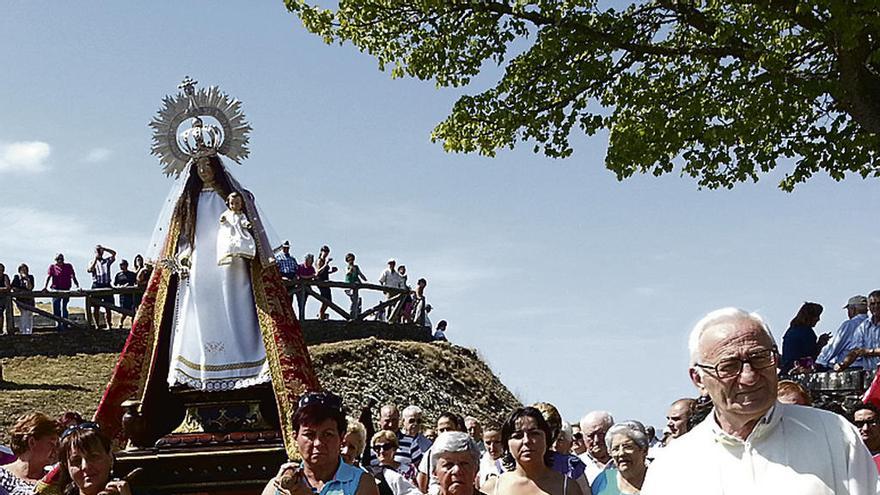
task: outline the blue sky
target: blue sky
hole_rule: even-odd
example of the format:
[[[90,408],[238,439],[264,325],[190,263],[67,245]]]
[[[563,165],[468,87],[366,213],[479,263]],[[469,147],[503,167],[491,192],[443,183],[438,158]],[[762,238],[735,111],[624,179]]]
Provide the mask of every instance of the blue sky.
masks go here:
[[[14,1],[6,3],[0,22],[0,192],[4,234],[0,239],[0,260],[10,269],[25,261],[40,275],[58,250],[66,253],[86,285],[85,265],[95,242],[114,247],[127,259],[144,250],[171,181],[161,174],[157,158],[150,156],[149,119],[186,74],[238,97],[252,126],[250,158],[232,171],[257,197],[276,232],[291,241],[297,258],[328,243],[341,263],[345,251],[355,252],[366,275],[374,281],[390,255],[408,266],[412,279],[425,276],[434,319],[448,319],[451,340],[479,350],[510,389],[526,402],[545,400],[556,404],[569,420],[593,409],[609,409],[618,419],[637,418],[659,426],[669,402],[695,393],[687,377],[686,333],[704,313],[729,304],[760,312],[769,320],[778,341],[802,301],[812,300],[827,307],[817,330],[830,332],[846,315],[840,308],[850,296],[880,287],[871,267],[880,243],[874,220],[879,205],[876,182],[853,177],[837,183],[821,175],[790,194],[775,189],[781,173],[726,191],[699,190],[693,181],[676,176],[636,177],[620,183],[602,166],[608,136],[575,137],[575,156],[562,162],[532,154],[530,145],[489,158],[449,154],[428,139],[432,127],[446,116],[457,96],[477,89],[437,90],[432,82],[393,79],[378,70],[375,60],[347,46],[326,46],[277,2],[157,2],[143,3]],[[492,83],[492,70],[476,86]]]

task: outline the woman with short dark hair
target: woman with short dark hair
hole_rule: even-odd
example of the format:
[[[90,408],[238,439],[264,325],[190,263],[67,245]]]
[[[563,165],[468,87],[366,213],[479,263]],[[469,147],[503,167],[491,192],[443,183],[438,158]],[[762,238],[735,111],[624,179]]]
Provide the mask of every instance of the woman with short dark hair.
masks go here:
[[[95,422],[83,422],[70,427],[61,434],[60,461],[60,470],[64,495],[132,495],[131,488],[126,480],[113,480],[111,476],[113,457],[110,440]]]
[[[379,495],[375,479],[359,468],[346,464],[339,455],[343,436],[347,428],[347,420],[342,408],[342,399],[335,395],[327,392],[310,392],[300,398],[297,409],[292,418],[292,424],[298,448],[302,458],[302,464],[286,463],[281,466],[277,475],[264,487],[263,495],[311,495],[322,492],[344,495]]]

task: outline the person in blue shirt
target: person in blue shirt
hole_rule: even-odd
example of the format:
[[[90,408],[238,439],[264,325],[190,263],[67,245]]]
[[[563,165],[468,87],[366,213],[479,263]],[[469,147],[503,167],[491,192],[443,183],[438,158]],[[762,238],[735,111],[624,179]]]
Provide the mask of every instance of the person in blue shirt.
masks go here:
[[[262,495],[379,495],[377,483],[373,477],[361,469],[344,463],[339,451],[347,428],[347,420],[342,408],[342,398],[328,392],[308,392],[300,398],[297,409],[291,420],[296,436],[296,441],[303,463],[286,463],[281,466],[278,473],[264,488]]]
[[[843,361],[848,353],[856,346],[856,330],[867,317],[868,306],[866,296],[858,295],[850,298],[844,308],[847,312],[847,318],[833,334],[829,342],[821,351],[816,360],[818,370],[822,371],[833,368],[837,364]]]
[[[432,338],[433,341],[446,341],[448,340],[445,335],[446,327],[447,329],[447,324],[446,320],[442,320],[438,322],[436,330],[433,335]]]

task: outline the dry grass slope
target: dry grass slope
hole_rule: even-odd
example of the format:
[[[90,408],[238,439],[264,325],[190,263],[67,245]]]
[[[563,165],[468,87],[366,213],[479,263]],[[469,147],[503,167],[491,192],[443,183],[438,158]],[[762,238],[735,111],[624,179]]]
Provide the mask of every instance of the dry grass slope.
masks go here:
[[[416,404],[424,409],[429,420],[433,420],[442,411],[449,410],[483,419],[499,419],[519,403],[474,351],[445,343],[438,344],[368,339],[317,345],[309,348],[320,379],[325,388],[341,394],[350,410],[357,410],[367,397],[375,397],[380,403],[393,402],[401,405]],[[2,360],[5,382],[0,384],[0,443],[7,440],[6,431],[19,415],[32,410],[54,415],[66,410],[76,410],[90,416],[96,407],[116,360],[116,354],[80,355],[75,356],[10,358]]]

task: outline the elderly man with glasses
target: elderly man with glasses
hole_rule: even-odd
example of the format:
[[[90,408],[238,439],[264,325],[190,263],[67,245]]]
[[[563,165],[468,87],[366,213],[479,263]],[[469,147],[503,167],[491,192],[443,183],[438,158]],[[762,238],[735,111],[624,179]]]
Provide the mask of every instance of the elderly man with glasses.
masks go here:
[[[773,493],[857,495],[877,493],[877,469],[857,430],[842,417],[822,410],[776,402],[778,352],[768,328],[760,316],[733,308],[725,308],[708,314],[694,327],[689,340],[691,379],[702,394],[708,394],[715,406],[712,413],[686,435],[674,441],[650,467],[641,495],[769,494]]]

